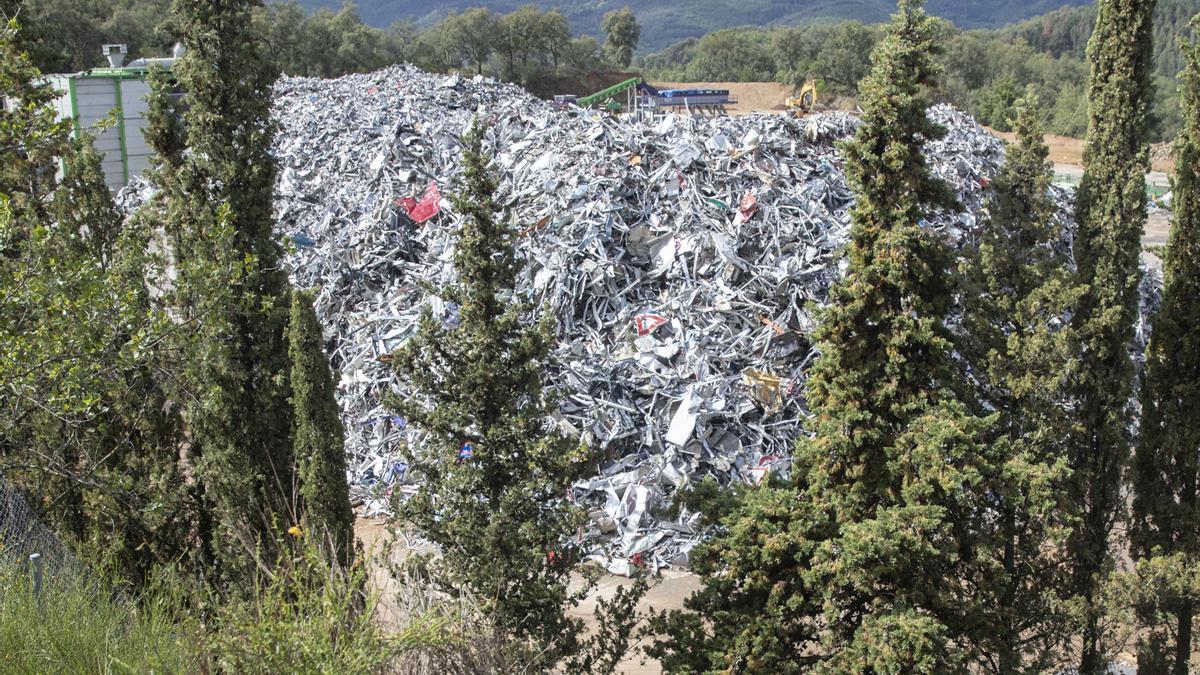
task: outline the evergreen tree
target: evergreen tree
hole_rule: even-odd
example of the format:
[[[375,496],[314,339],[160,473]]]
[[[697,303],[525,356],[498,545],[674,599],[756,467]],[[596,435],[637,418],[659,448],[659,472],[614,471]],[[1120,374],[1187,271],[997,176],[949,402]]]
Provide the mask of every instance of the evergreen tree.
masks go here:
[[[1176,164],[1172,196],[1173,221],[1164,264],[1164,287],[1162,305],[1154,319],[1141,395],[1142,415],[1140,436],[1133,463],[1132,480],[1135,493],[1131,534],[1133,556],[1140,560],[1176,555],[1193,567],[1200,565],[1200,450],[1200,175],[1196,174],[1200,163],[1200,42],[1193,40],[1182,45],[1186,63],[1179,86],[1185,126],[1173,146]],[[1146,628],[1138,648],[1138,673],[1187,675],[1194,637],[1194,600],[1182,594],[1157,598],[1141,611]],[[1193,21],[1193,27],[1200,27],[1200,16]]]
[[[723,520],[723,530],[698,556],[704,587],[688,604],[697,614],[673,613],[654,622],[670,638],[652,651],[671,669],[795,672],[813,666],[824,672],[952,672],[964,670],[974,653],[983,598],[972,594],[962,580],[981,578],[978,536],[993,506],[985,477],[997,471],[978,439],[986,421],[971,415],[952,393],[962,387],[944,322],[951,305],[950,251],[940,236],[924,225],[930,211],[955,205],[947,186],[931,176],[922,153],[923,144],[945,133],[926,117],[926,88],[936,83],[936,25],[916,1],[902,0],[886,36],[875,53],[872,73],[862,84],[863,125],[844,147],[848,177],[855,191],[846,278],[836,284],[816,335],[820,353],[806,386],[813,437],[797,443],[794,486],[752,489],[741,506]]]
[[[309,294],[293,290],[289,326],[292,398],[295,420],[293,439],[301,501],[299,509],[308,535],[317,539],[322,550],[345,569],[351,563],[354,539],[353,526],[354,516],[350,506],[347,481],[343,430],[321,329]]]
[[[979,603],[990,629],[982,632],[983,668],[998,673],[1043,672],[1054,664],[1070,632],[1061,610],[1067,565],[1062,552],[1070,524],[1064,490],[1068,474],[1064,441],[1072,430],[1067,385],[1073,345],[1072,332],[1062,319],[1079,297],[1064,256],[1056,252],[1055,204],[1049,191],[1053,175],[1035,96],[1032,92],[1015,103],[1017,144],[1009,146],[1004,167],[992,184],[994,196],[982,241],[972,253],[963,296],[963,321],[960,348],[979,384],[979,409],[997,412],[998,418],[988,437],[995,463],[1003,468],[992,480],[999,518],[992,522],[988,544],[994,565],[979,568],[984,576],[971,582],[991,599]]]
[[[1076,214],[1079,226],[1075,248],[1079,281],[1089,289],[1077,305],[1073,320],[1081,344],[1079,368],[1074,378],[1078,427],[1070,442],[1071,500],[1080,509],[1079,520],[1067,544],[1073,561],[1074,589],[1084,607],[1080,671],[1086,675],[1103,672],[1106,647],[1098,600],[1098,589],[1112,566],[1108,538],[1122,510],[1119,480],[1130,455],[1134,368],[1129,353],[1138,307],[1140,239],[1146,214],[1147,112],[1151,103],[1152,25],[1155,0],[1102,0],[1098,3],[1096,27],[1087,48],[1092,70],[1089,93],[1090,119],[1084,158],[1085,173],[1077,193]]]
[[[423,455],[412,458],[411,468],[425,480],[420,492],[402,506],[402,516],[440,547],[439,579],[450,587],[469,587],[493,619],[499,640],[524,655],[531,671],[549,671],[566,660],[569,673],[595,668],[597,652],[580,639],[581,622],[564,614],[587,590],[568,590],[569,576],[580,560],[581,549],[566,544],[586,518],[579,508],[562,500],[570,486],[595,469],[597,457],[584,447],[559,435],[546,421],[555,408],[541,381],[552,346],[549,318],[533,326],[524,323],[533,308],[512,294],[523,265],[515,250],[516,230],[496,199],[497,184],[483,152],[484,129],[475,125],[465,138],[463,187],[452,203],[462,219],[454,260],[459,282],[437,293],[457,310],[457,317],[435,317],[426,309],[418,333],[394,356],[397,374],[412,384],[417,397],[391,402],[410,423],[431,434]],[[624,642],[634,620],[631,610],[621,620]],[[607,655],[623,653],[624,645],[607,645]]]
[[[194,473],[196,497],[205,503],[199,528],[202,555],[218,567],[218,577],[230,582],[248,579],[258,559],[274,560],[274,527],[294,520],[292,431],[286,325],[289,308],[288,280],[280,264],[283,249],[273,234],[272,200],[276,165],[270,151],[274,128],[269,112],[269,93],[276,74],[266,60],[251,23],[251,10],[262,3],[255,0],[176,0],[173,17],[188,53],[173,67],[186,101],[182,125],[187,152],[172,171],[170,158],[160,162],[159,178],[164,197],[160,207],[174,275],[160,274],[174,320],[193,329],[178,333],[182,390],[178,392],[188,436],[185,461]],[[170,131],[155,132],[156,143],[170,145]]]
[[[75,142],[64,163],[63,181],[54,195],[53,210],[56,222],[71,234],[71,239],[86,248],[85,253],[105,267],[112,262],[113,250],[120,231],[122,218],[116,207],[105,181],[100,157],[90,136],[86,136]]]
[[[170,71],[159,67],[151,67],[147,79],[150,89],[145,117],[146,125],[144,133],[148,145],[154,151],[153,160],[155,164],[154,169],[161,171],[163,167],[178,168],[185,149],[184,131],[181,111],[172,95],[176,87],[176,82]]]

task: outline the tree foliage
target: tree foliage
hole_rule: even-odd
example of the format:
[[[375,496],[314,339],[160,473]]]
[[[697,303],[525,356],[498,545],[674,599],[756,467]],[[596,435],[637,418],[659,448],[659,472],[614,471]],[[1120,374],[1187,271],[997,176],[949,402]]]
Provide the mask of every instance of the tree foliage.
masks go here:
[[[1075,307],[1073,322],[1081,344],[1079,367],[1073,375],[1079,425],[1069,442],[1069,459],[1073,475],[1069,497],[1080,508],[1080,518],[1067,545],[1073,562],[1075,590],[1084,607],[1081,672],[1090,675],[1102,671],[1107,648],[1098,605],[1097,591],[1112,565],[1108,538],[1124,507],[1119,484],[1123,469],[1130,456],[1134,367],[1129,353],[1138,307],[1140,239],[1146,215],[1145,174],[1148,168],[1147,119],[1151,101],[1152,17],[1155,0],[1102,0],[1098,6],[1097,24],[1087,50],[1092,72],[1089,89],[1090,121],[1084,160],[1085,174],[1077,193],[1076,214],[1079,227],[1074,249],[1080,282],[1089,287]]]
[[[954,672],[964,670],[978,652],[987,593],[964,591],[963,579],[986,580],[992,550],[983,524],[991,507],[997,463],[982,439],[987,421],[973,415],[953,393],[963,388],[945,319],[951,307],[950,253],[945,242],[924,226],[930,211],[955,207],[947,186],[930,174],[921,151],[924,143],[945,133],[926,118],[927,88],[936,83],[936,26],[917,3],[904,0],[873,57],[874,68],[863,85],[864,124],[844,147],[848,175],[857,197],[853,212],[846,277],[835,286],[816,335],[820,355],[810,372],[806,393],[814,417],[808,426],[813,435],[796,444],[793,485],[753,488],[721,523],[719,534],[698,552],[696,568],[703,576],[703,589],[688,602],[689,611],[657,616],[655,625],[668,639],[650,650],[671,670],[774,672]]]
[[[280,264],[282,249],[273,232],[272,200],[276,165],[269,151],[274,132],[267,93],[277,75],[264,56],[251,21],[254,0],[181,2],[174,4],[175,18],[188,52],[173,70],[185,97],[182,139],[189,151],[176,161],[160,161],[156,175],[161,193],[161,226],[168,257],[151,277],[160,285],[172,322],[190,329],[174,333],[169,349],[178,356],[174,398],[179,401],[187,439],[182,460],[195,479],[192,493],[205,505],[198,526],[198,546],[203,563],[215,565],[218,578],[236,585],[247,580],[261,560],[274,560],[274,534],[281,524],[296,522],[292,444],[293,411],[289,403],[289,358],[285,332],[288,316],[289,284]],[[155,133],[169,139],[168,130]]]
[[[1035,96],[1029,93],[1017,102],[1016,143],[1008,148],[1004,167],[992,183],[993,197],[981,242],[970,253],[962,301],[959,347],[977,383],[977,405],[981,411],[993,411],[998,417],[986,437],[1000,470],[992,484],[997,518],[986,522],[988,551],[982,556],[993,563],[979,568],[984,576],[970,582],[982,592],[981,619],[991,627],[982,632],[982,668],[995,673],[1046,672],[1061,658],[1071,628],[1064,613],[1067,568],[1063,549],[1074,506],[1065,498],[1068,476],[1064,439],[1073,431],[1068,383],[1076,342],[1066,318],[1080,294],[1061,249],[1061,231],[1055,219],[1056,206],[1049,192],[1052,174]]]
[[[1185,127],[1173,146],[1176,165],[1172,196],[1172,225],[1164,265],[1164,287],[1161,307],[1154,319],[1141,393],[1142,412],[1140,434],[1131,473],[1134,492],[1131,540],[1133,557],[1143,562],[1172,557],[1194,568],[1200,564],[1200,534],[1194,526],[1200,519],[1200,336],[1200,177],[1196,173],[1200,156],[1200,44],[1193,40],[1183,46],[1187,65],[1179,79]],[[1181,591],[1170,584],[1157,584],[1163,592],[1151,593],[1141,609],[1144,632],[1138,650],[1139,672],[1186,675],[1196,634],[1193,625],[1197,589]]]
[[[292,435],[300,489],[299,512],[303,514],[305,532],[316,541],[328,559],[337,561],[343,569],[348,567],[352,559],[354,540],[354,515],[351,509],[346,474],[344,434],[321,326],[313,308],[311,295],[293,290],[288,333],[291,376],[292,405],[295,419]]]
[[[4,254],[0,259],[4,292],[0,304],[0,329],[5,347],[0,364],[2,419],[0,426],[0,457],[7,479],[28,495],[38,514],[69,540],[87,544],[90,551],[114,564],[129,580],[142,581],[151,565],[180,557],[189,547],[186,515],[189,511],[182,479],[170,460],[178,450],[162,438],[174,438],[175,420],[151,374],[156,364],[147,352],[156,322],[141,303],[141,279],[130,276],[129,235],[122,227],[89,138],[68,142],[69,123],[55,122],[48,87],[36,85],[40,74],[15,46],[16,25],[9,25],[3,33],[3,93],[11,105],[1,112],[5,132],[4,183],[0,196]],[[56,157],[62,157],[65,179],[58,185],[52,167]]]
[[[631,597],[621,593],[617,603],[626,608],[616,642],[584,644],[581,621],[566,616],[566,609],[577,604],[587,590],[568,589],[569,576],[581,560],[582,550],[568,543],[586,516],[578,507],[562,500],[571,485],[595,470],[596,454],[547,425],[555,404],[543,389],[543,377],[552,344],[549,318],[529,325],[530,305],[512,294],[524,264],[515,252],[516,229],[496,198],[497,183],[483,150],[484,129],[475,125],[465,138],[463,184],[452,204],[462,219],[454,260],[458,282],[437,292],[453,309],[448,317],[436,317],[427,309],[421,319],[419,332],[395,356],[396,372],[412,384],[418,396],[392,402],[408,422],[431,434],[427,455],[412,458],[412,469],[425,479],[421,491],[402,506],[402,515],[442,550],[435,561],[442,584],[469,587],[493,619],[500,638],[525,657],[532,670],[550,669],[571,657],[570,671],[590,670],[606,656],[622,653],[633,623]]]
[[[641,28],[633,11],[627,6],[621,9],[609,12],[604,15],[602,27],[606,37],[604,44],[604,53],[606,58],[618,67],[624,68],[629,66],[641,37]]]

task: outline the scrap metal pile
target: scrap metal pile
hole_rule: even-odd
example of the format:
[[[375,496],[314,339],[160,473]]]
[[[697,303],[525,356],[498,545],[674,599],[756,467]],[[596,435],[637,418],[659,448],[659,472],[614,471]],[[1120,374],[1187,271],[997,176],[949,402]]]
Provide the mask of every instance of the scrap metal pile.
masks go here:
[[[699,536],[696,514],[662,515],[675,490],[708,475],[724,484],[761,481],[769,473],[787,474],[791,444],[802,431],[804,370],[816,355],[810,341],[815,313],[844,266],[837,252],[847,239],[852,198],[835,143],[851,135],[858,121],[845,113],[798,119],[773,114],[699,119],[672,115],[642,120],[555,109],[514,86],[396,68],[333,80],[283,79],[276,86],[275,114],[282,127],[275,146],[280,168],[275,204],[280,228],[297,244],[292,260],[297,284],[318,289],[316,308],[326,326],[347,434],[352,487],[369,513],[382,510],[387,492],[418,490],[406,477],[407,458],[421,449],[422,433],[383,406],[387,393],[410,394],[384,361],[414,332],[423,307],[447,322],[457,321],[456,309],[423,289],[454,280],[451,258],[460,219],[446,200],[460,171],[460,138],[474,116],[492,125],[486,139],[501,177],[500,194],[522,234],[519,249],[528,266],[516,292],[557,317],[559,342],[547,380],[562,398],[557,428],[605,450],[609,461],[570,495],[593,513],[584,539],[591,555],[619,573],[632,564],[685,564]],[[926,147],[931,168],[954,187],[964,210],[931,217],[926,225],[956,244],[976,233],[988,182],[1003,163],[1003,146],[960,112],[941,106],[930,113],[950,134]]]

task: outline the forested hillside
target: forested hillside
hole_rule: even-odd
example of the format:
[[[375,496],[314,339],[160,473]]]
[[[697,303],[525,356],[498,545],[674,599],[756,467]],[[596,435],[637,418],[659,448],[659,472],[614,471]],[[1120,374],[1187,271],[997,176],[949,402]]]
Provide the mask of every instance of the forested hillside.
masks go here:
[[[1045,52],[1055,56],[1068,55],[1083,59],[1096,20],[1095,6],[1087,5],[1078,7],[1067,7],[1000,29],[998,35],[1007,40],[1024,42],[1040,52]],[[1200,0],[1159,0],[1155,9],[1154,28],[1154,60],[1156,73],[1172,78],[1184,68],[1184,59],[1178,43],[1181,38],[1191,37],[1190,21],[1200,10]]]
[[[896,5],[889,0],[792,0],[785,2],[766,0],[693,0],[687,3],[667,0],[538,0],[535,4],[544,9],[555,8],[565,15],[575,32],[596,36],[601,33],[601,20],[604,13],[629,5],[643,24],[643,47],[651,50],[665,47],[676,41],[732,26],[797,24],[818,19],[852,19],[871,24],[886,21]],[[1081,5],[1085,0],[934,0],[929,3],[929,13],[948,19],[965,28],[997,27],[1025,18],[1039,15],[1066,5]],[[508,12],[527,4],[529,0],[364,0],[359,3],[362,16],[367,23],[382,27],[398,20],[413,20],[422,25],[431,25],[451,12],[481,6],[500,12]],[[323,7],[337,9],[342,0],[303,0],[302,4],[311,9]]]
[[[477,7],[458,13],[438,14],[459,0],[421,6],[425,12],[378,29],[379,12],[418,7],[407,0],[344,5],[338,10],[304,8],[326,0],[275,1],[253,12],[258,32],[265,37],[268,58],[285,74],[327,77],[379,69],[392,63],[411,62],[432,73],[459,70],[486,73],[544,92],[573,91],[560,82],[585,81],[579,74],[594,71],[627,71],[632,52],[644,52],[679,30],[687,35],[695,27],[796,22],[831,15],[883,18],[889,7],[885,0],[844,3],[799,2],[773,7],[755,0],[736,8],[729,1],[689,3],[665,17],[666,0],[635,0],[632,18],[639,30],[622,34],[614,44],[582,33],[598,29],[601,15],[614,12],[615,3],[564,3],[562,10],[541,11],[528,4],[504,13]],[[1049,132],[1082,138],[1087,126],[1084,52],[1096,16],[1093,6],[1066,7],[1003,28],[968,30],[959,25],[976,25],[1007,7],[1007,17],[1027,16],[1030,10],[1060,3],[1048,2],[1023,3],[1019,11],[1004,3],[933,3],[945,17],[938,22],[941,66],[947,71],[937,95],[998,129],[1007,129],[1017,98],[1031,85],[1044,103],[1043,118]],[[670,81],[777,81],[792,85],[816,77],[825,93],[856,96],[858,83],[870,67],[869,54],[881,35],[879,23],[822,20],[793,26],[761,25],[723,29],[683,39],[634,61],[648,77]],[[135,56],[165,54],[172,42],[161,24],[170,0],[22,0],[22,12],[35,62],[45,72],[73,71],[102,64],[97,46],[111,42],[127,43]],[[1188,34],[1189,17],[1200,8],[1200,0],[1161,0],[1155,12],[1155,88],[1149,132],[1155,142],[1170,138],[1179,130],[1180,118],[1174,77],[1183,63],[1177,40]],[[485,3],[503,8],[519,0]]]

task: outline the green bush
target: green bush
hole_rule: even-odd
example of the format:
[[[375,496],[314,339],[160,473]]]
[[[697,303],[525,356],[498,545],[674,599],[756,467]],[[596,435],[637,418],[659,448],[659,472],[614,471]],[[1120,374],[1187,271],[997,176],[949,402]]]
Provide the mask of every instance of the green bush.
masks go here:
[[[445,618],[430,614],[415,616],[397,632],[386,633],[375,620],[379,594],[368,592],[367,572],[361,564],[346,570],[329,567],[316,546],[305,542],[297,545],[291,559],[282,561],[271,571],[262,573],[251,596],[241,599],[226,599],[215,604],[203,657],[220,671],[234,673],[361,673],[392,672],[391,664],[403,653],[449,644]]]
[[[169,673],[195,671],[198,660],[192,635],[177,622],[173,603],[157,588],[138,598],[113,597],[103,590],[104,585],[52,576],[47,577],[40,603],[34,599],[30,579],[25,569],[0,567],[0,672],[13,674],[74,673]]]
[[[290,551],[273,566],[263,566],[250,593],[221,595],[215,590],[189,585],[188,577],[168,568],[134,598],[111,591],[124,585],[112,582],[112,575],[98,574],[86,582],[48,576],[40,603],[34,599],[27,569],[0,567],[0,673],[289,673],[492,673],[501,656],[498,646],[471,639],[471,632],[488,623],[473,603],[436,594],[428,578],[396,578],[389,589],[396,594],[387,628],[379,617],[380,594],[370,588],[366,566],[359,564],[345,570],[329,566],[313,543],[296,531]]]

